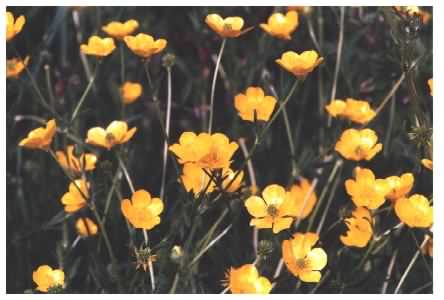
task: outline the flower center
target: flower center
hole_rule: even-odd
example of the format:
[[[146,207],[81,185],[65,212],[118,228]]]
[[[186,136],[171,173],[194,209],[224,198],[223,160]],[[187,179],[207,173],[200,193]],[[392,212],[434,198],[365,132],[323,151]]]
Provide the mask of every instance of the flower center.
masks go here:
[[[271,217],[276,217],[278,214],[278,208],[277,210],[276,206],[272,205],[270,205],[267,207],[267,211],[268,215],[273,216]]]
[[[116,141],[116,140],[115,136],[111,133],[107,133],[105,137],[105,138],[107,142],[107,143],[112,144]]]
[[[307,265],[305,259],[303,258],[299,258],[301,259],[296,259],[295,263],[298,268],[301,269],[305,269]]]
[[[233,29],[232,25],[228,23],[225,23],[223,27],[224,31],[232,31]]]

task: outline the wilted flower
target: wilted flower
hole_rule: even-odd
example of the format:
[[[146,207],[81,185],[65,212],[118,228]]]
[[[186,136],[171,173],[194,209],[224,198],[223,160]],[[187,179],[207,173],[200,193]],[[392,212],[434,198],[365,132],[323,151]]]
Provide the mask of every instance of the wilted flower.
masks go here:
[[[276,60],[276,64],[277,63],[289,72],[298,77],[304,77],[309,73],[323,61],[323,58],[319,56],[317,52],[313,50],[309,51],[304,51],[303,53],[299,54],[293,51],[288,51],[282,54],[281,58]]]
[[[7,20],[6,27],[6,40],[7,42],[14,38],[18,33],[20,33],[23,27],[26,22],[26,18],[22,15],[18,17],[18,18],[14,20],[14,15],[10,12],[6,11],[6,22]]]
[[[428,80],[428,83],[427,81],[430,91],[430,95],[433,96],[433,80],[432,78]]]
[[[361,207],[357,207],[352,213],[352,217],[345,219],[345,223],[348,229],[345,235],[341,235],[340,239],[344,245],[349,246],[353,246],[361,248],[367,246],[367,245],[373,234],[372,222],[372,217],[368,209]]]
[[[163,210],[164,206],[162,200],[159,198],[152,198],[149,192],[142,189],[133,193],[131,200],[125,198],[121,203],[121,210],[126,219],[136,228],[149,230],[153,228],[161,222],[160,217],[159,216]]]
[[[238,149],[238,145],[235,141],[230,143],[228,138],[223,133],[215,133],[211,135],[207,133],[201,133],[198,135],[192,132],[184,132],[180,137],[179,144],[174,144],[169,147],[169,150],[173,152],[178,158],[180,164],[184,164],[190,162],[195,162],[199,167],[209,169],[217,169],[229,167],[233,154]]]
[[[429,159],[422,159],[421,162],[422,165],[426,168],[430,170],[433,170],[433,161]]]
[[[70,213],[74,213],[82,208],[87,205],[87,201],[89,198],[89,184],[85,179],[79,179],[69,184],[69,191],[62,196],[61,201],[64,206],[65,212]]]
[[[355,176],[355,180],[349,179],[345,181],[345,185],[347,193],[351,196],[351,198],[355,205],[359,207],[361,206],[366,207],[370,209],[376,209],[384,204],[386,195],[390,192],[390,186],[386,180],[382,179],[375,179],[375,176],[371,170],[364,168],[356,167],[354,170]]]
[[[37,285],[37,290],[41,292],[48,292],[48,290],[54,288],[63,287],[64,281],[65,276],[63,271],[59,269],[53,269],[47,265],[39,266],[37,270],[32,273],[33,280]]]
[[[205,21],[208,26],[220,36],[223,38],[232,38],[237,37],[243,33],[242,28],[244,24],[244,20],[240,17],[228,17],[224,19],[218,14],[210,14],[206,17]]]
[[[81,218],[77,219],[75,226],[78,234],[83,237],[86,237],[96,235],[98,231],[98,227],[97,226],[91,219],[86,217],[87,218]]]
[[[141,268],[146,272],[147,269],[149,269],[150,264],[154,263],[157,259],[157,255],[152,255],[152,250],[148,247],[144,248],[143,249],[142,244],[139,249],[135,248],[136,264],[136,269],[137,271],[140,267]]]
[[[259,87],[249,87],[244,94],[240,93],[236,95],[234,101],[235,107],[238,112],[239,116],[244,120],[249,121],[253,121],[256,113],[256,119],[262,121],[268,121],[273,112],[277,101],[274,97],[270,96],[265,96],[264,91]]]
[[[88,130],[86,142],[87,143],[106,148],[109,150],[114,146],[118,144],[123,144],[132,138],[138,128],[134,127],[128,131],[128,126],[126,122],[122,121],[112,121],[106,129],[99,127],[95,127]]]
[[[116,47],[113,38],[101,38],[97,36],[91,36],[88,40],[88,44],[82,44],[80,47],[81,52],[88,55],[91,55],[99,57],[105,57],[112,53]]]
[[[57,160],[62,167],[67,170],[73,173],[78,174],[82,173],[82,171],[90,171],[95,169],[95,165],[97,161],[97,157],[95,154],[87,153],[82,154],[78,159],[73,153],[74,149],[74,145],[68,145],[66,151],[56,151]]]
[[[20,58],[16,58],[8,59],[6,63],[6,77],[9,78],[18,78],[22,71],[25,69],[29,62],[30,57],[28,56],[23,60]]]
[[[131,34],[139,27],[139,23],[135,20],[131,19],[123,23],[121,22],[112,21],[105,26],[102,26],[102,30],[106,32],[110,36],[120,40],[122,39],[126,36]]]
[[[134,102],[141,96],[142,92],[142,86],[140,83],[128,81],[124,83],[120,89],[120,92],[122,99],[123,104],[129,104]]]
[[[157,53],[161,52],[167,45],[167,41],[165,39],[161,39],[155,40],[152,36],[142,33],[140,33],[135,36],[124,36],[124,40],[126,44],[131,51],[137,55],[146,59]]]
[[[348,119],[356,123],[362,124],[366,124],[376,116],[376,112],[372,109],[367,101],[360,100],[356,100],[352,98],[347,98],[345,102],[341,100],[333,100],[330,104],[326,106],[326,109],[331,116],[334,117],[340,116]]]
[[[295,184],[291,186],[289,193],[288,191],[288,196],[292,203],[292,206],[290,215],[294,216],[294,217],[303,219],[307,217],[311,212],[317,201],[316,191],[312,190],[311,184],[306,178],[302,178],[299,184]]]
[[[353,160],[358,161],[363,159],[367,160],[371,160],[376,154],[382,150],[382,144],[380,143],[377,144],[378,137],[374,131],[370,129],[359,130],[351,128],[344,131],[335,146],[335,150],[341,154],[345,158],[349,160]]]
[[[299,278],[302,282],[319,282],[321,278],[321,270],[327,265],[327,255],[322,248],[311,248],[315,245],[319,238],[317,234],[309,232],[307,233],[295,233],[292,239],[283,241],[282,246],[283,259],[287,268],[294,276]]]
[[[390,187],[390,191],[387,195],[386,197],[391,200],[395,202],[398,198],[405,197],[409,193],[413,186],[414,181],[414,177],[412,173],[405,173],[400,177],[396,176],[392,176],[388,177],[385,179],[389,185]]]
[[[49,146],[51,143],[56,131],[56,123],[53,118],[46,123],[46,127],[40,127],[29,132],[27,137],[19,142],[19,146],[33,149],[37,149],[48,150]]]
[[[260,27],[269,34],[275,37],[288,40],[292,39],[290,35],[297,29],[299,24],[298,15],[297,11],[288,11],[286,15],[284,15],[281,13],[275,13],[270,16],[266,24],[260,24]]]
[[[395,204],[395,212],[399,219],[408,226],[412,228],[427,228],[431,226],[433,222],[433,207],[431,207],[429,202],[427,198],[422,195],[418,194],[414,194],[408,198],[404,197],[397,200]]]
[[[250,226],[254,226],[258,228],[273,228],[273,233],[278,233],[283,230],[289,228],[294,219],[291,215],[293,207],[293,201],[290,200],[285,190],[282,186],[275,184],[266,186],[262,193],[262,198],[257,196],[251,196],[245,201],[245,205],[250,215],[254,217],[250,222]]]
[[[230,267],[230,270],[226,274],[227,285],[230,290],[233,294],[268,294],[271,290],[272,286],[269,280],[265,277],[260,276],[254,264],[247,264],[237,268]]]

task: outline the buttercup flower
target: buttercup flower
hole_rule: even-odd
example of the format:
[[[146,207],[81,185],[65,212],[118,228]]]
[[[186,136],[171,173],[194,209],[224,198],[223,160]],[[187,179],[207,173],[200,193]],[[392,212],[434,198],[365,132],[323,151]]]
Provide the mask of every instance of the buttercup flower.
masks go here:
[[[417,6],[394,6],[396,10],[409,16],[412,16],[417,15],[420,17],[421,21],[423,24],[427,24],[430,20],[432,16],[431,15],[429,12],[422,10]]]
[[[184,132],[180,137],[179,144],[174,144],[169,147],[169,150],[173,152],[178,158],[180,164],[184,164],[188,162],[195,162],[200,168],[216,169],[229,167],[231,162],[231,158],[236,150],[238,149],[238,145],[235,141],[230,143],[228,138],[223,134],[219,133],[215,133],[211,135],[206,133],[201,133],[198,135],[192,132]]]
[[[234,101],[235,107],[238,112],[239,116],[244,120],[249,121],[254,121],[254,115],[256,114],[257,120],[264,121],[268,121],[273,112],[277,101],[274,97],[270,96],[265,96],[264,91],[259,87],[249,87],[244,94],[240,93],[236,95]]]
[[[33,272],[33,275],[32,275],[34,283],[37,284],[37,290],[41,292],[48,292],[48,289],[60,287],[64,287],[64,276],[65,278],[64,272],[60,269],[53,269],[47,265],[39,266],[37,270]]]
[[[240,17],[228,17],[224,19],[218,14],[210,14],[206,17],[205,21],[208,26],[220,36],[223,38],[232,38],[237,37],[243,33],[242,28],[244,24],[244,20]]]
[[[56,151],[56,156],[59,163],[63,168],[75,174],[81,174],[83,169],[85,171],[90,171],[95,169],[95,165],[97,161],[97,155],[89,153],[83,153],[78,159],[73,153],[74,149],[74,145],[68,145],[66,151]]]
[[[337,100],[333,100],[329,103],[331,104],[326,105],[325,108],[329,114],[333,117],[342,116],[344,112],[346,107],[346,103],[342,100],[338,99]]]
[[[122,99],[123,104],[129,104],[134,102],[141,96],[142,92],[142,86],[140,83],[128,81],[124,83],[120,89],[120,92]]]
[[[97,36],[91,36],[88,40],[88,44],[83,44],[80,46],[80,50],[85,54],[87,55],[91,55],[99,57],[105,57],[112,53],[116,47],[113,38],[101,38]]]
[[[6,27],[6,41],[8,42],[14,38],[18,33],[20,33],[23,27],[26,22],[26,18],[22,15],[18,17],[18,18],[14,20],[14,15],[10,12],[6,11],[6,22],[7,20]]]
[[[427,81],[430,91],[430,95],[433,96],[433,80],[432,78],[428,80],[428,83]]]
[[[294,219],[291,215],[293,206],[293,202],[289,198],[285,190],[281,185],[273,184],[265,188],[262,193],[262,198],[257,196],[251,196],[245,201],[245,205],[250,215],[254,217],[250,222],[250,226],[254,226],[258,228],[273,228],[273,233],[278,233],[283,230],[289,228]]]
[[[121,22],[112,21],[105,26],[102,26],[102,30],[112,37],[120,40],[124,38],[126,36],[131,34],[139,27],[139,23],[135,20],[131,19],[123,23]]]
[[[321,270],[327,265],[327,255],[322,248],[313,248],[319,238],[317,234],[309,232],[307,233],[295,233],[292,239],[283,241],[282,246],[283,259],[287,268],[294,276],[299,278],[302,282],[319,282],[321,278],[320,270]]]
[[[414,194],[408,198],[401,198],[396,201],[395,206],[395,212],[399,219],[408,226],[412,228],[427,228],[431,226],[433,222],[433,207],[431,207],[429,202],[427,198],[422,195],[418,194]]]
[[[46,127],[40,127],[31,131],[28,136],[20,141],[19,146],[33,149],[37,149],[48,150],[49,146],[51,143],[56,131],[56,123],[54,119],[52,119],[47,122]]]
[[[422,159],[421,162],[422,165],[426,168],[430,170],[433,170],[433,161],[429,159]]]
[[[20,58],[16,58],[8,59],[6,63],[6,77],[9,78],[18,78],[19,76],[26,67],[28,65],[30,57],[28,56],[23,60]]]
[[[149,230],[153,228],[161,222],[160,217],[159,216],[163,210],[164,206],[162,200],[159,198],[152,198],[149,192],[142,189],[133,193],[131,200],[125,198],[121,203],[121,210],[126,219],[131,223],[133,227],[140,229],[144,229]]]
[[[98,230],[98,228],[96,224],[89,218],[79,218],[76,222],[75,226],[78,234],[83,237],[92,236],[97,234]]]
[[[282,54],[281,58],[276,60],[276,64],[277,63],[286,70],[291,73],[295,76],[300,77],[304,77],[309,73],[323,61],[323,58],[319,56],[317,52],[313,50],[309,51],[304,51],[303,53],[299,54],[293,51],[288,51]]]
[[[157,53],[161,52],[167,45],[167,41],[165,39],[161,39],[155,40],[152,36],[142,33],[140,33],[135,36],[124,36],[124,40],[126,44],[131,51],[137,55],[146,59]]]
[[[65,212],[70,213],[74,213],[82,208],[87,205],[87,201],[89,198],[89,183],[83,179],[79,179],[69,184],[69,191],[62,196],[61,201],[64,206]]]
[[[118,144],[123,144],[130,140],[138,128],[134,127],[128,131],[128,126],[126,122],[122,121],[112,121],[106,129],[106,130],[100,127],[95,127],[88,130],[86,142],[87,143],[106,148],[109,150],[114,146]]]
[[[303,219],[307,217],[311,212],[317,201],[317,197],[315,191],[311,189],[311,184],[306,178],[302,178],[299,185],[296,184],[292,185],[288,194],[289,199],[291,199],[293,205],[292,206],[290,215],[294,216],[294,217]],[[310,196],[307,195],[311,191]]]
[[[372,109],[367,101],[357,100],[351,98],[347,98],[345,102],[341,100],[333,100],[330,104],[325,107],[328,112],[333,118],[338,116],[346,118],[356,123],[362,124],[366,124],[376,116],[376,112]]]
[[[369,129],[358,130],[352,128],[344,131],[335,146],[335,150],[341,154],[345,158],[349,160],[353,160],[357,161],[365,159],[367,161],[372,159],[377,153],[381,151],[383,147],[381,143],[377,143],[378,138],[376,134],[373,130]]]
[[[247,264],[237,268],[231,267],[229,271],[226,274],[227,285],[233,294],[269,294],[271,290],[272,286],[269,280],[265,277],[260,276],[254,264]]]
[[[390,191],[387,195],[386,197],[391,200],[394,201],[402,197],[405,197],[411,190],[413,186],[414,180],[413,174],[411,173],[405,173],[400,177],[396,176],[392,176],[388,177],[385,179],[389,185],[390,187]]]
[[[344,219],[348,229],[345,235],[341,235],[340,239],[344,245],[349,246],[353,246],[361,248],[366,247],[373,234],[372,223],[373,223],[371,214],[370,214],[369,210],[363,207],[357,207],[352,213],[352,217]]]
[[[390,186],[386,180],[382,179],[375,179],[373,172],[369,169],[364,168],[356,167],[354,171],[355,175],[355,180],[349,179],[345,181],[346,192],[350,195],[353,202],[358,207],[362,206],[371,209],[376,209],[384,204],[386,195],[390,192]]]
[[[283,39],[290,40],[291,38],[291,34],[295,31],[299,24],[298,15],[296,11],[292,10],[287,12],[285,16],[281,13],[275,13],[270,16],[266,24],[260,24],[260,27],[269,34],[275,37]]]

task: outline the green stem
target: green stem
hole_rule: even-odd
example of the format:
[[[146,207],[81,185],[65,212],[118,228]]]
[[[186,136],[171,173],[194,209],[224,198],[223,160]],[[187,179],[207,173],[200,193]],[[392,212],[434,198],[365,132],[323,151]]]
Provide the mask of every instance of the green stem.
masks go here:
[[[119,47],[120,55],[120,59],[121,71],[120,69],[121,84],[123,85],[125,81],[125,63],[124,50],[123,43],[120,43]]]
[[[165,128],[165,132],[166,136],[169,136],[170,128],[171,110],[172,92],[172,88],[171,69],[169,66],[167,69],[167,104],[166,113]],[[167,139],[165,139],[164,144],[163,155],[162,176],[161,180],[160,197],[163,201],[164,199],[164,195],[166,180],[167,167],[168,157],[168,143]]]

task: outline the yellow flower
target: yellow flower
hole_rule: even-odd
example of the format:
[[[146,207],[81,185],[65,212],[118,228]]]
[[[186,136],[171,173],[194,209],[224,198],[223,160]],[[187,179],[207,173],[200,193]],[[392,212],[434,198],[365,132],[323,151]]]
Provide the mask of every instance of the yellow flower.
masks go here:
[[[139,27],[139,23],[135,20],[132,19],[125,22],[125,23],[113,21],[109,23],[105,26],[102,26],[102,30],[112,37],[120,40],[124,38],[126,36],[131,34]]]
[[[299,185],[295,184],[291,187],[289,193],[288,191],[288,196],[292,203],[293,203],[290,215],[294,216],[294,217],[303,219],[307,217],[311,212],[317,201],[317,197],[314,190],[311,191],[311,183],[304,178],[302,178]],[[309,197],[307,197],[310,191],[311,192]]]
[[[82,154],[78,159],[73,153],[74,149],[74,145],[68,145],[66,151],[56,151],[57,160],[62,167],[67,170],[77,175],[78,174],[82,173],[82,170],[86,171],[90,171],[95,169],[95,165],[97,161],[97,157],[95,154],[87,153]]]
[[[430,95],[433,96],[433,79],[431,78],[427,81],[430,91]]]
[[[323,61],[323,58],[319,56],[317,52],[313,50],[308,51],[304,51],[303,53],[299,54],[293,51],[288,51],[283,54],[280,59],[277,59],[276,62],[278,64],[289,72],[298,77],[304,77],[309,73]]]
[[[355,205],[359,207],[361,206],[366,207],[370,209],[376,209],[384,204],[386,195],[390,192],[390,186],[386,180],[382,179],[375,179],[375,176],[371,170],[364,168],[357,167],[354,169],[355,175],[355,180],[351,179],[345,180],[345,185],[347,193],[351,196],[351,198]]]
[[[395,206],[395,212],[399,219],[408,226],[413,228],[418,227],[423,228],[427,228],[431,226],[433,222],[433,207],[431,207],[429,202],[427,198],[422,195],[415,194],[407,198],[401,198],[396,201]]]
[[[6,27],[6,40],[7,42],[14,38],[18,33],[20,33],[23,27],[26,22],[26,18],[23,15],[19,16],[15,21],[14,19],[14,15],[10,12],[6,11],[6,22],[7,20]]]
[[[163,210],[164,206],[162,200],[159,198],[152,198],[149,192],[142,189],[133,193],[131,200],[127,199],[124,199],[121,204],[121,210],[126,219],[136,228],[149,230],[153,228],[161,222],[159,215]]]
[[[20,59],[22,58],[16,58],[8,59],[6,65],[6,77],[9,78],[18,78],[22,71],[25,69],[29,62],[30,57],[28,56],[23,60]]]
[[[341,235],[340,239],[344,245],[349,246],[353,246],[361,248],[366,247],[373,234],[372,222],[372,217],[368,209],[361,207],[357,207],[352,213],[352,218],[346,218],[345,222],[348,228],[348,230],[345,235]]]
[[[114,39],[112,38],[101,38],[97,36],[91,36],[88,40],[88,44],[82,44],[80,47],[81,52],[85,54],[90,55],[101,57],[103,57],[107,56],[113,52],[116,46],[115,47]]]
[[[333,100],[330,104],[326,106],[326,109],[331,116],[334,117],[340,116],[351,120],[356,123],[362,124],[366,124],[376,116],[376,112],[372,109],[367,101],[357,100],[351,98],[347,98],[345,102],[341,100]]]
[[[230,290],[234,294],[269,294],[271,290],[272,286],[270,282],[266,277],[260,276],[254,264],[247,264],[237,268],[231,267],[229,271],[226,274],[227,284]]]
[[[220,36],[223,38],[232,38],[240,36],[243,33],[242,28],[244,24],[244,20],[240,17],[228,17],[224,19],[218,14],[210,14],[206,17],[205,21],[208,26]]]
[[[297,11],[288,11],[285,16],[281,13],[275,13],[271,15],[268,19],[266,24],[260,24],[260,27],[269,34],[275,37],[282,39],[291,40],[291,35],[297,28],[299,24],[298,15]]]
[[[422,10],[417,6],[394,6],[396,10],[409,16],[419,15],[421,21],[423,24],[427,24],[430,20],[431,19],[431,15],[429,12]]]
[[[106,148],[109,150],[114,146],[118,144],[123,144],[130,140],[138,128],[134,127],[128,131],[128,126],[126,122],[122,121],[112,121],[106,129],[99,127],[95,127],[88,130],[86,142],[87,143]]]
[[[123,104],[129,104],[134,102],[141,96],[142,92],[142,85],[136,82],[132,82],[128,81],[124,83],[120,89],[120,92],[122,99]]]
[[[167,45],[167,41],[165,39],[161,39],[155,40],[152,36],[142,33],[140,33],[135,36],[124,36],[124,40],[129,49],[137,55],[146,59],[157,53],[161,52]]]
[[[98,228],[96,224],[89,218],[79,218],[76,222],[75,226],[77,231],[80,236],[84,237],[96,235],[98,231]]]
[[[61,201],[64,206],[65,212],[70,213],[74,213],[82,208],[87,205],[87,201],[89,198],[89,188],[90,184],[86,180],[82,179],[79,179],[69,184],[69,191],[62,196]]]
[[[265,96],[264,91],[259,87],[249,87],[244,94],[240,93],[236,95],[234,101],[235,107],[238,112],[239,116],[244,120],[253,122],[256,113],[256,119],[262,121],[268,121],[270,118],[277,102],[275,98],[271,96]]]
[[[372,159],[377,153],[381,151],[383,147],[381,143],[377,143],[378,138],[376,134],[373,130],[369,129],[358,130],[356,129],[346,129],[342,134],[339,140],[335,146],[335,150],[341,154],[345,159],[359,161],[364,159],[368,161]]]
[[[59,269],[53,269],[47,265],[39,266],[37,270],[32,273],[33,280],[37,285],[37,290],[41,292],[48,292],[48,289],[57,287],[61,286],[62,288],[64,284],[64,278],[65,276],[63,271]]]
[[[426,168],[430,170],[433,170],[433,161],[429,159],[422,159],[421,162],[422,165]]]
[[[387,193],[387,198],[393,201],[395,201],[400,198],[405,197],[411,190],[413,186],[414,181],[414,177],[412,173],[405,173],[400,177],[396,176],[392,176],[388,177],[385,179],[389,185],[390,187],[390,191],[388,195]]]
[[[333,117],[342,116],[346,108],[346,104],[343,100],[337,99],[338,100],[333,100],[329,103],[331,104],[326,105],[325,108],[329,114]]]
[[[294,219],[291,215],[293,207],[293,203],[289,198],[285,190],[282,186],[275,184],[266,186],[262,193],[262,198],[257,196],[251,196],[245,201],[245,205],[250,215],[254,217],[250,222],[250,226],[254,226],[259,229],[264,228],[273,228],[273,233],[278,233],[283,230],[289,228]]]
[[[307,232],[309,233],[295,233],[292,239],[283,241],[282,246],[283,259],[287,268],[294,276],[299,278],[302,282],[319,282],[321,278],[320,270],[321,270],[327,265],[327,255],[322,248],[311,248],[315,245],[319,238],[316,233]]]
[[[211,135],[206,133],[201,133],[198,135],[192,132],[184,132],[179,139],[179,144],[174,144],[169,147],[169,150],[173,152],[178,158],[180,164],[184,164],[188,162],[194,162],[201,168],[211,169],[228,168],[231,162],[231,159],[234,153],[238,149],[238,145],[235,141],[230,143],[228,138],[223,134],[219,133],[215,133]]]
[[[37,149],[48,150],[49,146],[51,143],[56,131],[56,123],[53,118],[46,123],[46,127],[40,127],[29,132],[27,137],[19,142],[19,146],[33,149]]]

